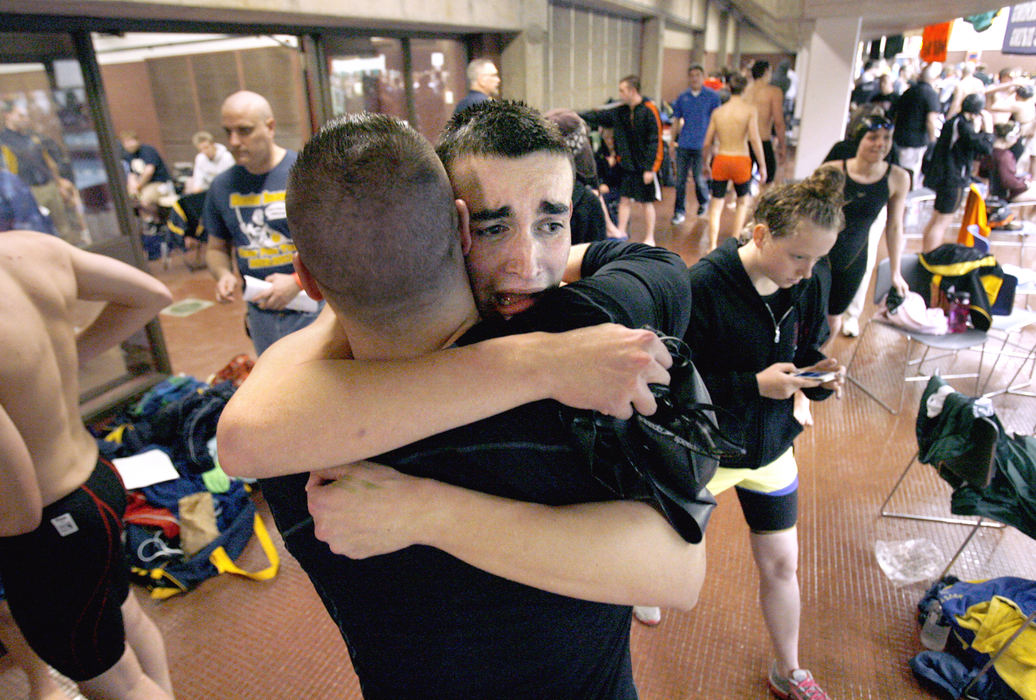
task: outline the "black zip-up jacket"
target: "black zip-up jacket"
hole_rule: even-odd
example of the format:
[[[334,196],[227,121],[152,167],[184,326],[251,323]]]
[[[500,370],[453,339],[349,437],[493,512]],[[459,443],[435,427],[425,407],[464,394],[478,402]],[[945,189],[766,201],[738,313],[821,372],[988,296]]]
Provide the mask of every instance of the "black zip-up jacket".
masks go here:
[[[959,113],[945,123],[936,142],[928,169],[925,173],[925,185],[929,187],[960,187],[970,183],[971,163],[978,157],[992,152],[993,135],[976,132],[967,114]]]
[[[631,110],[625,103],[613,108],[583,112],[579,115],[592,127],[609,127],[614,129],[615,148],[620,167],[624,170],[634,172],[659,171],[663,161],[662,123],[657,106],[646,98]]]
[[[776,362],[793,362],[796,367],[808,367],[826,358],[818,349],[829,336],[826,313],[830,274],[825,261],[818,263],[811,278],[802,281],[784,293],[790,295],[790,307],[781,318],[775,319],[753,285],[740,259],[736,240],[730,239],[693,266],[690,271],[693,302],[689,329],[685,337],[692,351],[692,357],[709,390],[713,403],[725,409],[719,413],[721,428],[733,438],[742,440],[747,454],[722,460],[721,466],[731,468],[757,468],[768,465],[790,447],[802,428],[793,415],[793,399],[776,400],[761,397],[755,375]],[[822,400],[831,395],[832,391],[817,387],[804,391],[811,400]]]

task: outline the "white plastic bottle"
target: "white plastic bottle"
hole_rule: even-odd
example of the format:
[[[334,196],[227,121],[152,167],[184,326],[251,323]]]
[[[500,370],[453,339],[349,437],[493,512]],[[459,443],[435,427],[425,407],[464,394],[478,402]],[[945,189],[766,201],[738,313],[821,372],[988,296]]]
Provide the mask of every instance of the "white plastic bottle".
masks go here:
[[[941,602],[936,598],[930,606],[922,628],[920,637],[922,645],[929,649],[935,651],[944,651],[947,642],[950,630],[949,624],[943,620]]]

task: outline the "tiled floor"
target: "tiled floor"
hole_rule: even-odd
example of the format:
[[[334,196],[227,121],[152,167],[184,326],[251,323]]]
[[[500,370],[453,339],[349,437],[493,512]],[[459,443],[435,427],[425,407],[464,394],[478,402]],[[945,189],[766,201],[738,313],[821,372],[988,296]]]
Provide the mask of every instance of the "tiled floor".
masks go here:
[[[795,445],[801,470],[800,575],[803,602],[801,658],[833,698],[900,700],[931,697],[916,684],[905,662],[920,649],[913,609],[926,584],[893,585],[876,564],[875,542],[926,538],[948,559],[967,532],[963,527],[880,518],[879,505],[915,449],[913,426],[920,384],[908,385],[902,413],[894,417],[856,390],[815,407],[816,426],[807,430]],[[187,596],[144,604],[164,633],[178,697],[188,700],[215,698],[312,699],[360,697],[346,650],[305,577],[274,536],[283,562],[276,580],[258,583],[228,576],[208,581]],[[650,700],[693,698],[761,700],[770,696],[763,681],[772,655],[756,599],[756,577],[745,526],[734,495],[723,494],[708,531],[709,571],[698,607],[689,613],[664,611],[662,625],[650,629],[635,623],[632,632],[634,671],[641,697]],[[213,306],[186,318],[161,318],[174,369],[204,378],[239,352],[252,349],[242,330],[240,305]],[[965,579],[1012,575],[1036,579],[1036,543],[1011,529],[980,532],[953,570]],[[927,466],[914,469],[893,505],[914,512],[948,512],[949,490]],[[902,342],[889,334],[873,335],[861,352],[862,372],[893,399],[900,388],[889,361],[902,352]],[[674,230],[661,222],[658,242],[679,252],[691,263],[701,255],[704,221],[692,218]],[[176,298],[211,298],[212,282],[204,272],[189,273],[177,258],[172,269],[154,272],[171,286]],[[1007,429],[1030,433],[1036,420],[1036,399],[1010,396],[994,400]],[[6,659],[0,661],[0,698],[26,698],[24,678]],[[262,566],[262,553],[254,539],[240,561],[246,568]],[[833,344],[832,353],[847,361],[853,341],[841,337]],[[669,221],[672,189],[659,209],[659,222]],[[1010,363],[998,370],[994,383],[1014,370]],[[974,359],[962,356],[957,367],[975,364]],[[1036,342],[1036,330],[1025,334],[1024,343]],[[1018,254],[1013,249],[1004,255],[1013,262]],[[954,384],[965,391],[970,385],[963,380]]]

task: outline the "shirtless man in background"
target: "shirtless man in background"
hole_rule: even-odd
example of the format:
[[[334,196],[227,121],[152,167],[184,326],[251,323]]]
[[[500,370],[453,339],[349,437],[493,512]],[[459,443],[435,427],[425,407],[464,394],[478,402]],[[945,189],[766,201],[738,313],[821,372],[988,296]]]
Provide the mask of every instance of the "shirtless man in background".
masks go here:
[[[750,71],[752,78],[743,94],[744,99],[756,107],[760,138],[765,158],[766,174],[760,178],[761,185],[760,191],[765,190],[766,186],[774,182],[778,164],[784,162],[786,155],[786,125],[784,120],[783,107],[784,94],[780,88],[771,84],[772,70],[768,61],[758,60],[752,64]],[[776,132],[778,148],[775,154],[772,142],[772,136]]]
[[[734,236],[738,235],[744,226],[750,201],[750,186],[752,175],[752,161],[749,155],[749,144],[758,164],[760,181],[767,181],[767,171],[764,154],[759,133],[757,110],[743,95],[747,81],[741,74],[733,74],[729,80],[731,98],[712,113],[703,146],[703,160],[707,163],[711,162],[712,183],[708,214],[709,250],[716,249],[720,224],[728,180],[732,181],[737,195],[737,206],[735,215]],[[713,144],[718,139],[718,148],[713,152]]]
[[[976,67],[974,62],[969,61],[964,63],[961,69],[961,77],[954,89],[953,98],[947,117],[951,117],[960,112],[963,101],[965,97],[971,94],[980,94],[984,95],[986,92],[986,86],[980,79],[975,76]]]
[[[1016,156],[1018,166],[1031,173],[1036,172],[1036,128],[1036,92],[1032,84],[1020,83],[1012,86],[1013,90],[1012,98],[998,100],[988,108],[992,114],[995,122],[1014,121],[1020,125],[1018,141],[1024,145],[1012,149]]]
[[[120,534],[126,498],[122,482],[111,463],[99,458],[95,441],[80,420],[78,366],[130,337],[172,300],[165,285],[140,270],[106,256],[88,253],[48,235],[23,230],[0,234],[0,297],[5,301],[0,319],[0,543],[0,571],[13,617],[33,650],[46,662],[77,683],[87,697],[153,700],[173,697],[162,635],[130,593]],[[73,312],[77,300],[107,302],[92,323],[77,333]]]

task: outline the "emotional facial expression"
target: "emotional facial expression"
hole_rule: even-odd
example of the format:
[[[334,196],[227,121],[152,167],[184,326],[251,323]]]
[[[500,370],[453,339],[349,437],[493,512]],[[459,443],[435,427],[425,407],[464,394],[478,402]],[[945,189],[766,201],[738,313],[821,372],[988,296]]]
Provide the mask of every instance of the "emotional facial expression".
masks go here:
[[[531,307],[543,291],[560,284],[571,244],[570,224],[573,177],[570,161],[562,154],[538,152],[520,158],[464,156],[453,163],[451,177],[456,196],[465,201],[470,213],[472,241],[467,260],[468,273],[479,310],[483,317],[510,317]]]

